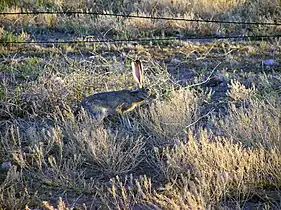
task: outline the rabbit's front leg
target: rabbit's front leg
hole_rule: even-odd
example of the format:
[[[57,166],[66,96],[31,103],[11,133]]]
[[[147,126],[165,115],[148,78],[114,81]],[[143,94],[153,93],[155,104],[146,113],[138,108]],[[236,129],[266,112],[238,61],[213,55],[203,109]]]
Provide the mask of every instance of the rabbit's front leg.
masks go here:
[[[127,103],[122,103],[119,107],[119,113],[123,114],[127,112],[132,110],[134,107],[133,103],[131,103],[125,102]]]

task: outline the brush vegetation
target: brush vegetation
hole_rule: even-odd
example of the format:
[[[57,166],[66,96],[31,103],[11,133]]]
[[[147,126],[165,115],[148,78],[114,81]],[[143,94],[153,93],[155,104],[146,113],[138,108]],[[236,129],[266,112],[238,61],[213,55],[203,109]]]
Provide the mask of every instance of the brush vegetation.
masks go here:
[[[172,35],[225,35],[258,35],[281,32],[280,26],[260,26],[222,25],[192,22],[137,19],[79,15],[41,15],[21,16],[17,15],[1,16],[0,41],[0,203],[1,209],[160,209],[280,209],[281,169],[281,74],[280,39],[235,42],[228,40],[201,42],[160,42],[144,44],[101,43],[59,44],[8,44],[8,42],[96,39],[101,38],[137,38],[166,37]],[[145,1],[69,1],[61,0],[35,1],[27,0],[17,1],[3,0],[0,6],[0,10],[10,12],[18,11],[71,10],[119,13],[186,18],[238,21],[254,21],[269,22],[280,21],[281,3],[276,0],[186,1],[181,0]],[[139,107],[123,116],[111,116],[105,119],[102,125],[98,125],[86,114],[77,117],[76,112],[83,98],[97,92],[136,88],[130,68],[131,59],[142,59],[145,69],[145,85],[151,90],[152,98]],[[266,61],[271,60],[270,66]]]

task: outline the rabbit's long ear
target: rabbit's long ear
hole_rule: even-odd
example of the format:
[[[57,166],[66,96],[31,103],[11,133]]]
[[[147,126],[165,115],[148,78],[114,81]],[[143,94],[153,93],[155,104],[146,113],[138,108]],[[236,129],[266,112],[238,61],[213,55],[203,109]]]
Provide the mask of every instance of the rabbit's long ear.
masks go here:
[[[140,60],[134,60],[136,61],[132,61],[132,67],[133,75],[135,79],[139,85],[140,88],[144,87],[143,86],[144,75],[143,68],[142,64]]]

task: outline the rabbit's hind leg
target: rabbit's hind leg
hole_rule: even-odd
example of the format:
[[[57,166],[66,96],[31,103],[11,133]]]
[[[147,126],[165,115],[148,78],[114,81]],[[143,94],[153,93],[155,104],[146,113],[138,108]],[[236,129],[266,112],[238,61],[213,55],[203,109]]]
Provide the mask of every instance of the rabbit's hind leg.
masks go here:
[[[91,112],[90,115],[92,119],[95,124],[102,124],[103,121],[105,117],[107,117],[106,111],[102,109],[98,110],[94,111],[96,112]]]
[[[82,107],[82,115],[87,116],[92,120],[94,124],[102,124],[103,121],[105,117],[107,117],[108,113],[107,115],[108,112],[106,108],[95,106],[89,106],[88,104],[84,104]]]

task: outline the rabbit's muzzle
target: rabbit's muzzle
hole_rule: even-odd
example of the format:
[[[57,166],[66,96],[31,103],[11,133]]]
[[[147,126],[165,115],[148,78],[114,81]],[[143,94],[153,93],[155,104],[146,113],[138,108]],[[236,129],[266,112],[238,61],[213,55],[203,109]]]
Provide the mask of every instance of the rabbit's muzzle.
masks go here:
[[[141,101],[143,101],[149,98],[150,94],[150,90],[147,88],[142,88],[140,89],[131,91],[132,95],[136,98],[136,100],[140,102]]]

